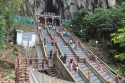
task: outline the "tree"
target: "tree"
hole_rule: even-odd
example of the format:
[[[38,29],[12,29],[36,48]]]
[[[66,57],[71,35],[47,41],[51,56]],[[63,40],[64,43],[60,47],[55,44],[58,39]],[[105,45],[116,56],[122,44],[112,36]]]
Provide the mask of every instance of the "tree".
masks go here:
[[[73,25],[72,29],[74,33],[80,37],[82,33],[80,33],[80,30],[84,29],[83,28],[83,17],[84,19],[85,15],[88,15],[88,13],[87,9],[81,9],[83,10],[79,10],[73,13],[72,25]]]
[[[0,51],[1,51],[4,45],[4,35],[7,34],[8,35],[12,30],[16,22],[14,19],[11,18],[19,14],[21,3],[22,5],[22,0],[0,0]]]
[[[112,42],[113,40],[116,45],[116,43],[120,43],[123,44],[124,42],[124,48],[125,46],[125,27],[120,29],[119,28],[118,33],[113,33],[111,34],[112,40]],[[123,53],[121,53],[117,55],[115,55],[115,57],[122,61],[124,61],[125,59],[125,52]],[[122,65],[120,69],[119,67],[119,71],[121,71],[125,76],[125,65]]]

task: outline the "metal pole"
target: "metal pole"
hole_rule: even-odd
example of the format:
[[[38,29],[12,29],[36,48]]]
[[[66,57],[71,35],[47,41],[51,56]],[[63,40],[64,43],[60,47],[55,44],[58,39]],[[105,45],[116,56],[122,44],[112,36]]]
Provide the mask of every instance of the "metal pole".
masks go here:
[[[29,57],[29,38],[28,41],[27,50],[27,54]]]

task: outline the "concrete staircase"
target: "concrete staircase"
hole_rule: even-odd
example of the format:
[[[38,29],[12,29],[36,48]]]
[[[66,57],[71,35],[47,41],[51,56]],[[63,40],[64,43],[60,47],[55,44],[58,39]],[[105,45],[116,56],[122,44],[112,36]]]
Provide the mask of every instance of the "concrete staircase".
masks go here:
[[[47,44],[47,48],[46,53],[48,57],[48,58],[50,61],[50,66],[49,70],[47,70],[48,75],[54,77],[59,78],[59,77],[56,73],[53,67],[52,68],[52,63],[53,63],[51,58],[50,60],[50,51],[52,48],[53,54],[55,52],[56,48],[55,46],[52,46],[51,42],[51,38],[47,31],[47,30],[42,28],[41,31],[42,29],[43,35],[42,37],[43,41],[45,37],[46,41],[45,44]],[[53,59],[53,56],[52,57]]]
[[[105,80],[110,82],[111,83],[116,83],[115,77],[110,73],[108,73],[110,72],[106,70],[108,69],[103,68],[103,70],[100,70],[99,67],[99,63],[97,62],[92,61],[88,58],[90,57],[86,55],[85,50],[82,49],[80,45],[79,47],[78,45],[77,50],[74,51],[80,56],[78,57],[82,58],[86,57],[87,62],[90,64],[91,68],[93,67],[93,70],[90,70],[91,74],[90,75],[90,80],[94,83],[101,83],[101,82],[98,77],[99,76],[103,77]],[[80,63],[81,66],[80,67],[83,71],[85,74],[86,76],[88,73],[84,71],[88,69],[88,68],[86,64]],[[68,41],[70,40],[68,36],[64,36],[65,40]],[[60,27],[55,27],[62,32],[64,30]],[[95,74],[93,73],[95,72],[91,72],[94,70],[98,72]],[[77,42],[73,41],[74,44]]]
[[[19,69],[18,67],[19,71],[18,78],[19,79],[19,83],[25,82],[29,83],[29,77],[27,65],[27,61],[24,59],[19,59],[19,63],[22,63],[20,64],[19,65]]]
[[[53,77],[60,78],[56,73],[54,69],[54,68],[51,67],[48,73],[49,76]]]
[[[65,65],[70,72],[73,77],[75,78],[78,83],[86,83],[85,79],[83,78],[79,72],[77,74],[76,71],[74,70],[76,68],[72,68],[74,69],[72,71],[70,71],[69,63],[72,58],[74,58],[74,61],[77,62],[77,60],[75,56],[72,52],[68,46],[66,46],[62,39],[57,35],[59,34],[56,34],[56,38],[55,36],[57,43],[58,41],[58,44],[62,52],[62,53],[66,53],[67,55],[66,64]],[[51,30],[50,31],[53,36],[54,36],[56,32],[57,31]]]

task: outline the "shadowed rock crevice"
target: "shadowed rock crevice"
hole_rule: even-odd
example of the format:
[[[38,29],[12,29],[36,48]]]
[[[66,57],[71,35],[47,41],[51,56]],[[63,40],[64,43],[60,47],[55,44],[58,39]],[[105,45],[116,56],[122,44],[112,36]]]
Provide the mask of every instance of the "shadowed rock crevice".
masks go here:
[[[57,14],[58,15],[62,15],[60,16],[64,19],[70,19],[72,17],[73,13],[74,12],[78,10],[83,8],[87,8],[91,14],[92,13],[93,13],[95,8],[99,7],[106,8],[106,9],[109,8],[113,7],[116,3],[120,4],[123,1],[125,1],[125,0],[24,0],[23,1],[21,12],[22,15],[26,15],[31,16],[32,14],[32,18],[34,14],[41,14],[39,13],[49,12],[53,12]],[[34,12],[35,10],[35,13]]]

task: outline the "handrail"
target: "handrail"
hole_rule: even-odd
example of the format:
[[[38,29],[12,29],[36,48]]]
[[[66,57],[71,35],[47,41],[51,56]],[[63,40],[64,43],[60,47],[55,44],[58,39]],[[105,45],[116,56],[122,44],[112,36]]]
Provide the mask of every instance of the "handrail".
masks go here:
[[[92,65],[86,60],[87,64],[92,68],[92,70],[94,70],[97,73],[97,75],[100,75],[98,76],[100,79],[103,80],[105,83],[109,82],[94,67],[92,67]],[[100,77],[102,77],[100,78]],[[102,78],[102,79],[101,78]]]
[[[84,76],[88,81],[89,79],[87,77],[80,68],[79,69],[82,74],[83,76],[84,74]],[[62,53],[62,52],[59,46],[58,45],[59,48],[57,49],[60,49],[60,53]],[[73,55],[76,55],[78,57],[76,53]],[[71,45],[70,48],[72,51]],[[75,63],[74,63],[75,65],[77,64]],[[92,83],[91,80],[90,83]]]
[[[60,27],[64,28],[64,31],[69,31],[67,29],[62,26]],[[75,39],[74,37],[72,38],[75,43],[78,43]],[[74,32],[69,32],[73,34],[72,35],[76,37],[73,33]],[[78,41],[80,40],[78,39],[77,39]]]
[[[62,39],[65,43],[66,44],[67,44],[66,40],[64,38],[59,31],[58,33]],[[88,80],[89,80],[86,75],[85,75],[81,69],[79,69],[83,76]],[[74,51],[73,51],[74,55],[78,58],[78,56],[76,52]],[[58,47],[58,43],[57,46],[61,54],[62,54],[62,52],[59,46]],[[68,42],[68,44],[71,50],[73,50],[71,46]],[[74,63],[75,65],[77,64],[75,63]],[[91,80],[90,83],[92,83]]]
[[[78,55],[74,49],[71,49],[73,47],[68,43],[70,42],[67,43],[64,37],[59,33],[62,39],[65,43],[66,44],[68,44],[71,50],[72,50],[74,54],[77,58],[79,61],[81,59]]]
[[[99,76],[101,76],[103,79],[101,79],[105,82],[107,82],[105,78],[104,79],[103,76],[99,74],[98,72],[95,68],[91,67],[93,66],[86,60],[87,64],[88,63],[90,67],[93,68],[94,71],[97,73],[98,73]],[[78,55],[75,51],[71,46],[69,43],[70,49],[72,49],[73,52],[78,56]],[[85,58],[85,57],[84,56],[84,58]]]
[[[58,60],[59,60],[66,70],[68,72],[69,72],[70,76],[71,76],[75,83],[77,83],[77,82],[71,74],[65,66],[58,56],[57,55]],[[57,43],[56,41],[55,44],[55,45],[58,49],[60,53],[62,53],[58,44]],[[52,35],[48,29],[49,28],[46,28],[49,33],[49,34],[51,37],[52,38],[55,40],[55,39]]]
[[[110,70],[109,72],[109,68],[108,70],[106,66],[105,68],[105,65],[102,66],[115,78],[116,77]],[[89,52],[86,48],[85,49],[81,43],[81,46],[86,52],[90,57],[91,52]],[[100,61],[104,64],[106,63],[103,62],[99,59],[98,58],[95,54],[94,56],[96,56],[96,60],[98,63],[99,65]]]
[[[84,74],[83,70],[79,67],[79,70],[85,78],[86,79],[90,82],[87,83],[92,83],[90,79],[89,81],[89,78]],[[77,65],[75,61],[74,63],[75,67]]]
[[[71,74],[67,68],[65,67],[63,63],[58,56],[57,56],[60,61],[65,68],[67,72],[69,72],[70,76],[71,76],[75,83],[77,83],[77,82],[73,76]],[[55,44],[61,54],[62,54],[62,52],[57,42]]]
[[[40,40],[42,44],[44,57],[47,59],[48,59],[48,57],[45,50],[44,43],[42,37],[40,33],[40,30],[38,28],[38,32],[40,39]]]
[[[108,65],[104,63],[102,60],[99,59],[96,55],[89,51],[87,48],[83,48],[90,52],[90,54],[92,54],[97,57],[98,63],[101,61],[105,66],[104,66],[106,70],[113,75],[113,77],[117,77],[115,75],[118,75],[121,78],[121,76],[108,66]],[[80,41],[72,32],[73,36],[75,36],[76,39]],[[76,42],[76,40],[74,39],[74,37],[73,37],[73,40]],[[65,27],[62,26],[63,28]],[[64,30],[66,30],[65,28]],[[114,75],[114,74],[116,74]],[[84,47],[84,46],[83,46]]]

